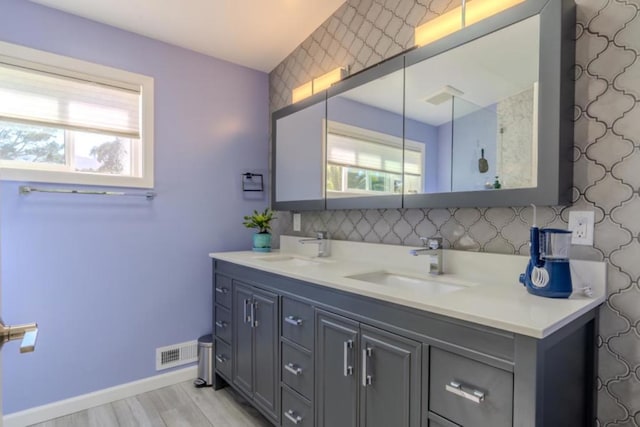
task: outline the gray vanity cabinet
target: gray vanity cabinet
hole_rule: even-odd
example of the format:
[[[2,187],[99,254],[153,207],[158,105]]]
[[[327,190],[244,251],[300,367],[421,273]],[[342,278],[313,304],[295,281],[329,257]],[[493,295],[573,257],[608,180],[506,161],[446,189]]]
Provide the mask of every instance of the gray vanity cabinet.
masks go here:
[[[279,307],[277,295],[237,281],[233,280],[233,311],[232,315],[233,333],[233,357],[232,382],[259,406],[264,412],[275,420],[279,420],[279,346],[278,319]]]
[[[328,427],[357,426],[358,414],[358,371],[359,323],[354,321],[327,313],[318,311],[316,341],[316,379],[317,427]]]
[[[360,382],[362,386],[360,398],[360,426],[374,427],[397,426],[418,427],[420,423],[420,343],[361,323],[361,332],[360,347],[362,364],[360,368],[361,373]]]
[[[232,328],[231,314],[232,284],[232,279],[223,275],[216,274],[213,278],[214,284],[213,329],[215,338],[214,349],[215,353],[213,362],[216,370],[223,376],[225,380],[230,380],[232,373],[232,357],[231,344],[232,336],[231,332]],[[214,387],[220,387],[220,382],[214,379]]]
[[[321,427],[348,426],[377,427],[397,426],[402,427],[418,427],[420,423],[420,357],[421,345],[417,342],[399,336],[337,315],[318,310],[316,351],[317,359],[316,371],[317,421],[316,426]]]
[[[597,308],[581,315],[547,337],[539,339],[406,307],[216,259],[214,263],[214,318],[222,325],[231,323],[232,334],[215,325],[215,389],[230,384],[276,426],[287,427],[535,427],[595,427],[597,360],[596,356]]]
[[[513,425],[513,373],[431,346],[429,359],[430,371],[428,400],[429,412],[434,413],[463,426],[492,427],[508,427]]]

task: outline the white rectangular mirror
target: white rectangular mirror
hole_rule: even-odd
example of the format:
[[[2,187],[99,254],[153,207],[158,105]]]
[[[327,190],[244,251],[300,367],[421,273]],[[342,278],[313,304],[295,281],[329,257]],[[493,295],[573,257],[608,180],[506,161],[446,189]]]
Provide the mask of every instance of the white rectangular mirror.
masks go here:
[[[537,187],[537,89],[538,81],[540,20],[538,15],[530,18],[405,68],[405,127],[409,129],[420,123],[429,139],[424,167],[425,171],[422,193],[437,193]],[[412,185],[405,185],[405,194],[420,194]],[[411,149],[406,152],[406,158],[411,158]],[[413,166],[405,163],[405,170]]]
[[[324,151],[325,118],[326,110],[324,102],[317,102],[293,113],[274,120],[275,134],[278,142],[275,147],[274,160],[275,176],[274,201],[278,203],[290,203],[288,208],[296,209],[295,203],[299,202],[306,203],[311,202],[313,208],[324,209],[324,169],[323,165]]]

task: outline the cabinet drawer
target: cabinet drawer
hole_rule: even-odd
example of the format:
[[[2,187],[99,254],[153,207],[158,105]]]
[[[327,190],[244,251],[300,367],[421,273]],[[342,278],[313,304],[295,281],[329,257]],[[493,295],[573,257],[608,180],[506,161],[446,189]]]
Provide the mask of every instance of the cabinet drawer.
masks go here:
[[[232,378],[231,377],[232,371],[232,358],[231,347],[227,344],[220,340],[216,340],[214,350],[215,353],[214,358],[214,362],[216,370],[223,375],[228,379]]]
[[[313,412],[311,403],[289,390],[285,387],[282,387],[282,426],[285,427],[295,426],[304,427],[313,427]]]
[[[513,391],[513,375],[509,372],[445,351],[432,347],[430,359],[429,410],[463,426],[491,427],[512,426]]]
[[[232,292],[231,294],[232,282],[230,278],[216,274],[214,288],[215,302],[220,305],[226,308],[231,309]]]
[[[431,419],[430,419],[428,423],[428,427],[460,427],[456,424],[448,422],[442,423],[442,422]]]
[[[231,343],[232,325],[231,314],[230,310],[228,310],[217,305],[215,308],[216,315],[215,316],[215,333],[216,337],[222,339],[228,343]]]
[[[283,382],[301,394],[311,401],[313,388],[313,365],[311,355],[295,348],[283,342],[282,345],[282,378]]]
[[[460,427],[459,425],[452,422],[436,414],[432,413],[428,413],[426,421],[426,427]]]
[[[313,307],[308,304],[299,301],[284,297],[283,299],[282,320],[282,336],[312,351],[314,338],[314,314]]]

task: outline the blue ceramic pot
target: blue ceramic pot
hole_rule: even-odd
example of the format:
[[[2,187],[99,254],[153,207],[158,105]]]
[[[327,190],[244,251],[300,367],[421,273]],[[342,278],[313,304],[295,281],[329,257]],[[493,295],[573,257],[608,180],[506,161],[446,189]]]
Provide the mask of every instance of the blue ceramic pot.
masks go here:
[[[253,236],[253,251],[262,252],[271,252],[271,240],[272,236],[268,233],[255,233]]]

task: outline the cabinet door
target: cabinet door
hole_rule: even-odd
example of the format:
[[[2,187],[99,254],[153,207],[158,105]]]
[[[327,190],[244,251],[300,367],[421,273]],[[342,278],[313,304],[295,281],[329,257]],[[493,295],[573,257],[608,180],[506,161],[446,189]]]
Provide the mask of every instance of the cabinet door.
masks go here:
[[[253,349],[253,330],[250,321],[250,305],[252,301],[252,288],[234,280],[233,283],[233,303],[232,324],[233,336],[232,340],[233,344],[233,383],[249,395],[252,395],[253,373],[252,357]]]
[[[361,391],[360,396],[360,426],[373,427],[418,427],[420,423],[420,360],[421,345],[417,342],[365,325],[361,325],[360,350],[361,365],[360,370]]]
[[[278,400],[279,373],[278,318],[278,295],[255,289],[253,296],[254,346],[253,350],[254,364],[254,381],[253,385],[254,401],[271,414],[278,420],[279,415]]]
[[[317,427],[357,427],[358,385],[357,381],[358,371],[358,323],[342,317],[318,311],[316,346],[316,377]],[[387,426],[396,425],[392,423]]]

